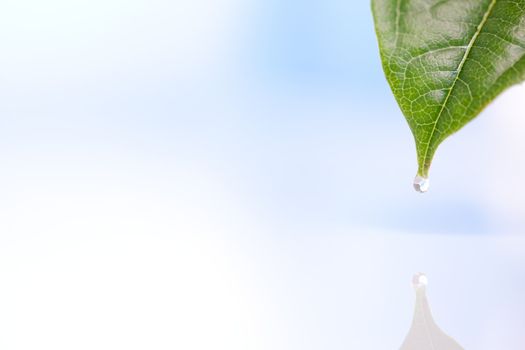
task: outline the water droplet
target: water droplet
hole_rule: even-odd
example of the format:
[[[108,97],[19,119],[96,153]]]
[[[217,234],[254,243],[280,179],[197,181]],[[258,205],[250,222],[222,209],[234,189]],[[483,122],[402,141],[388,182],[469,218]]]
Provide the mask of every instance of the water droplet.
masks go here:
[[[412,279],[412,284],[415,290],[422,288],[422,287],[426,287],[428,283],[428,279],[424,273],[419,272],[414,275]]]
[[[413,185],[416,191],[421,192],[419,193],[424,193],[428,191],[430,183],[428,182],[430,181],[428,178],[418,175],[417,174],[414,180]]]

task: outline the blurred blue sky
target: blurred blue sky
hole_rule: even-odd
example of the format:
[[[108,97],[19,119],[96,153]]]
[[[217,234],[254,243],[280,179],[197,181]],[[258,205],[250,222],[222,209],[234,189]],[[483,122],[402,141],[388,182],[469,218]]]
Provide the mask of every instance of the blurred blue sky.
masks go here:
[[[341,1],[330,1],[323,3],[312,1],[263,1],[255,7],[252,33],[248,37],[248,55],[257,68],[260,76],[267,76],[275,82],[295,83],[297,87],[315,87],[320,90],[334,90],[339,94],[345,93],[349,90],[353,93],[373,94],[376,86],[384,82],[382,75],[377,69],[378,58],[372,20],[369,14],[369,4],[365,2],[352,3]]]
[[[479,183],[465,180],[466,186],[455,186],[438,177],[466,169],[453,169],[469,151],[456,146],[452,161],[438,153],[433,191],[423,198],[413,194],[410,185],[415,166],[412,137],[391,94],[381,71],[368,2],[351,3],[336,0],[321,3],[285,1],[226,3],[221,17],[215,6],[203,14],[205,2],[190,6],[187,28],[177,22],[186,6],[156,0],[149,5],[136,1],[119,8],[118,1],[98,12],[97,6],[82,2],[75,6],[57,1],[55,12],[38,5],[36,9],[11,2],[13,9],[21,13],[34,12],[34,17],[12,22],[3,32],[9,46],[3,64],[11,68],[4,73],[3,100],[4,142],[10,142],[11,149],[43,152],[48,147],[59,154],[85,148],[84,152],[123,153],[177,163],[182,161],[199,162],[212,174],[224,176],[230,190],[242,195],[263,221],[301,231],[306,227],[369,226],[409,230],[413,232],[470,233],[489,233],[502,223],[472,192]],[[38,10],[48,11],[48,21],[38,17]],[[7,33],[16,31],[19,40],[8,39]],[[452,164],[439,167],[440,162]]]

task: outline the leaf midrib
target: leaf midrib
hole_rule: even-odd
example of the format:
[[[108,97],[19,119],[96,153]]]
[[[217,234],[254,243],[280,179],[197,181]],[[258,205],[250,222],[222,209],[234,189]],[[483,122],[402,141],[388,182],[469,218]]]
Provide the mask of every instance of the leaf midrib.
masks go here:
[[[449,99],[455,87],[460,75],[461,75],[462,69],[467,60],[470,53],[477,39],[489,17],[497,1],[498,0],[492,0],[487,9],[485,13],[477,27],[476,30],[468,44],[465,52],[457,68],[457,73],[451,86],[449,91],[437,116],[435,121],[434,121],[432,130],[428,139],[425,150],[424,155],[422,159],[423,165],[422,163],[423,169],[419,169],[425,171],[426,165],[425,166],[427,157],[433,137],[434,137],[437,125],[447,105]],[[426,175],[425,173],[420,175]]]

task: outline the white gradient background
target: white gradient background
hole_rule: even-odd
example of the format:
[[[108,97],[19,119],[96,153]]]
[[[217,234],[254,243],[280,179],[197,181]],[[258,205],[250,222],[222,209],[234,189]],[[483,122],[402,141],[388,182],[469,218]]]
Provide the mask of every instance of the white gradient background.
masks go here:
[[[0,349],[27,349],[266,349],[281,350],[398,349],[410,325],[414,299],[409,283],[413,272],[424,271],[429,275],[429,296],[437,323],[468,349],[523,349],[525,320],[525,139],[525,87],[515,87],[504,94],[476,120],[440,148],[432,170],[432,189],[423,196],[410,189],[416,163],[412,138],[383,77],[377,51],[368,1],[228,0],[83,0],[2,0],[0,12]]]

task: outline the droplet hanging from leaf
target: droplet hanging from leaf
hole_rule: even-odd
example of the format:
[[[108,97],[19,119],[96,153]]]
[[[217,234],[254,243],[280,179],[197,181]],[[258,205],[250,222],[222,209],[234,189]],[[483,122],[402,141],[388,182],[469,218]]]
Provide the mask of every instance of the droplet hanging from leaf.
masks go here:
[[[433,157],[439,145],[449,136],[460,129],[479,114],[494,98],[507,88],[525,79],[525,0],[371,0],[383,69],[396,99],[414,135],[417,152],[418,168],[417,175],[427,179]]]
[[[417,174],[414,180],[413,185],[416,191],[421,192],[419,193],[424,193],[428,191],[430,185],[430,181],[428,178],[418,175]]]

